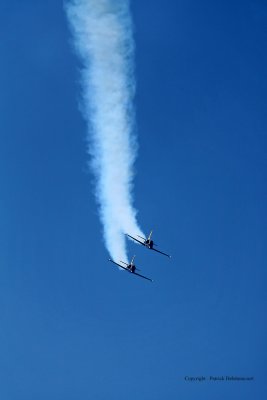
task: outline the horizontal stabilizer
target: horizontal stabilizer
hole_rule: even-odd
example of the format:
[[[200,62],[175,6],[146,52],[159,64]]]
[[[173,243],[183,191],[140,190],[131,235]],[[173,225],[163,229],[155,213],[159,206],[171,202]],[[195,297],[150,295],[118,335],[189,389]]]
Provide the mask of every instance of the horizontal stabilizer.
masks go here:
[[[137,234],[138,237],[144,240],[146,240],[146,239],[138,235]]]

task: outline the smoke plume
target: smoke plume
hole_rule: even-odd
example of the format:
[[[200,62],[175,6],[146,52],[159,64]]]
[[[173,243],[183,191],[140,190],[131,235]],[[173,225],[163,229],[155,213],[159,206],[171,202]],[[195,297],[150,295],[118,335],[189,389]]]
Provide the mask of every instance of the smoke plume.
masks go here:
[[[133,171],[133,164],[135,160],[137,147],[133,130],[133,123],[134,119],[132,102],[134,93],[133,62],[133,42],[131,21],[128,0],[70,0],[67,4],[66,9],[72,30],[76,50],[81,58],[82,64],[82,79],[83,113],[88,125],[88,152],[91,157],[91,163],[96,179],[96,196],[99,206],[100,217],[103,225],[104,238],[107,249],[113,259],[118,260],[127,260],[125,237],[125,233],[144,236],[136,221],[136,211],[133,207],[132,191]]]

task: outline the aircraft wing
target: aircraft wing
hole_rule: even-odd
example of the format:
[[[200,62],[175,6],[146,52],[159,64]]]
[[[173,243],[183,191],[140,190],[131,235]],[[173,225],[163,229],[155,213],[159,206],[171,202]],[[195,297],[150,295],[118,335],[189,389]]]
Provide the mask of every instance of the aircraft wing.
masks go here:
[[[126,268],[112,260],[113,259],[109,259],[109,261],[110,261],[121,268],[127,269]]]
[[[141,241],[135,238],[128,234],[126,234],[127,236],[136,241],[143,245],[145,245],[144,242]]]
[[[150,281],[153,282],[153,280],[149,278],[135,272],[133,274],[145,279]]]
[[[171,258],[171,256],[161,251],[154,248],[151,249],[153,250],[168,257]]]

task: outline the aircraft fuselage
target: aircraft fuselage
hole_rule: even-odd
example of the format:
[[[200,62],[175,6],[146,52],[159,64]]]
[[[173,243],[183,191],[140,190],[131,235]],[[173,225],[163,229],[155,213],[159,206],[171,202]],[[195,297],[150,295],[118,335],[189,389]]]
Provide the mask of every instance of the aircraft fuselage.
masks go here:
[[[127,268],[130,272],[134,273],[136,269],[135,265],[131,264],[130,263],[127,267]]]
[[[153,240],[148,239],[144,241],[146,242],[144,243],[146,247],[150,248],[148,249],[153,249],[153,244],[154,244]]]

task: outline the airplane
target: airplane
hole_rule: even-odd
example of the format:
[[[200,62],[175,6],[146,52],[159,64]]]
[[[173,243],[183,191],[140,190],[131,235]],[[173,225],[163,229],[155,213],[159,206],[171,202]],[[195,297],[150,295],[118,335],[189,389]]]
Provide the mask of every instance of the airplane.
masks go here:
[[[153,282],[153,280],[140,274],[134,271],[138,270],[139,271],[134,264],[134,260],[135,256],[134,255],[130,263],[126,263],[122,261],[119,262],[122,263],[126,265],[126,267],[125,267],[111,259],[108,260],[113,263],[121,268],[122,268],[128,272],[132,273],[140,277],[150,281]]]
[[[132,236],[128,234],[125,234],[129,237],[134,240],[138,242],[142,245],[149,249],[153,250],[170,258],[171,258],[171,256],[161,251],[154,248],[154,246],[157,246],[151,238],[153,230],[152,232],[152,229],[148,237],[146,238],[144,238],[138,235],[137,236],[142,239],[142,241],[137,239]]]

